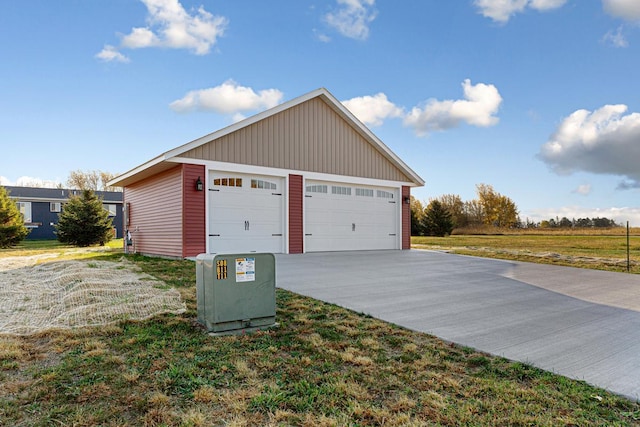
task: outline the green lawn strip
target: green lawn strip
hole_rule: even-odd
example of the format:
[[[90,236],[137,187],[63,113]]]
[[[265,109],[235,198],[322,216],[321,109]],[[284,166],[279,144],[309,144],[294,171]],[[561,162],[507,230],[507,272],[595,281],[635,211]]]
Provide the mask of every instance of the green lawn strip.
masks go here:
[[[115,239],[102,246],[95,246],[83,248],[79,248],[60,243],[56,240],[24,240],[17,245],[11,248],[0,249],[0,258],[7,257],[20,257],[44,255],[50,255],[50,258],[43,259],[39,262],[46,262],[54,260],[81,259],[85,259],[112,253],[118,254],[122,254],[123,243],[123,239]]]
[[[526,365],[447,343],[428,335],[407,330],[364,315],[279,289],[277,293],[277,329],[238,336],[210,337],[196,324],[195,263],[134,256],[128,257],[144,271],[179,289],[189,308],[183,315],[164,315],[145,321],[71,331],[51,331],[28,337],[0,336],[0,425],[25,426],[73,425],[78,426],[141,426],[282,425],[336,426],[411,425],[476,426],[515,425],[640,426],[640,405],[597,388]],[[121,254],[98,256],[115,261]]]
[[[555,234],[550,233],[533,235],[516,234],[494,235],[456,235],[445,237],[412,237],[412,247],[418,249],[441,250],[457,254],[568,266],[623,272],[627,272],[627,251],[626,236],[620,235],[577,235]],[[640,237],[633,235],[630,239],[630,272],[635,273],[640,273]]]

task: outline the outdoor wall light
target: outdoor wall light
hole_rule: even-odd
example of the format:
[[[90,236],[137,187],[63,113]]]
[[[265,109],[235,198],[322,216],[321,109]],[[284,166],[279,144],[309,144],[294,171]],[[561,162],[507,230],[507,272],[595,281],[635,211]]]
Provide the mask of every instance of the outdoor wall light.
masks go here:
[[[410,197],[404,197],[404,199],[403,199],[405,204],[410,204]]]
[[[203,182],[201,180],[200,176],[199,176],[196,181],[195,184],[195,189],[198,191],[203,191]]]

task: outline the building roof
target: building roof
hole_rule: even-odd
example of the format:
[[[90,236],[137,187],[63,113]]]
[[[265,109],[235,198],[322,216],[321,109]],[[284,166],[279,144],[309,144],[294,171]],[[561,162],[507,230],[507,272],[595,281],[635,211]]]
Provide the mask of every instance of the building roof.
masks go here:
[[[189,151],[259,122],[315,98],[321,98],[336,113],[340,116],[363,138],[389,162],[407,177],[411,186],[424,186],[424,180],[419,176],[394,153],[325,88],[321,88],[306,94],[207,135],[168,151],[138,166],[108,182],[108,186],[127,186],[175,166],[178,158]]]
[[[3,187],[8,191],[10,199],[18,199],[22,201],[40,201],[45,202],[66,201],[72,196],[78,196],[82,194],[82,190],[70,189],[47,188],[8,186]],[[105,202],[118,203],[122,203],[123,199],[123,192],[95,191],[94,193]]]

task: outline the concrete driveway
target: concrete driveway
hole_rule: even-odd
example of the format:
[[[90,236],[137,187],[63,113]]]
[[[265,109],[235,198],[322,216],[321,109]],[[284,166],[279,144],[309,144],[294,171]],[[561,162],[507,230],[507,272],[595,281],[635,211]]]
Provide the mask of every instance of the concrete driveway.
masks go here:
[[[345,307],[414,330],[431,334],[446,340],[510,359],[525,362],[568,377],[583,380],[634,400],[640,400],[640,275],[635,275],[470,257],[430,251],[412,250],[408,251],[371,251],[293,255],[277,255],[277,287]]]

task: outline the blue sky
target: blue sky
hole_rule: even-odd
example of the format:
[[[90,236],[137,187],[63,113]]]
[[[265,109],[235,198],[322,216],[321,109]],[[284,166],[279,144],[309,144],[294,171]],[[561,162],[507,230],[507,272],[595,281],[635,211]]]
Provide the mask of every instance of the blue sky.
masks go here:
[[[475,184],[485,183],[514,200],[523,219],[539,220],[554,217],[607,217],[640,225],[640,0],[385,0],[267,1],[171,0],[35,0],[3,2],[0,18],[1,95],[0,100],[0,183],[5,185],[64,184],[72,170],[124,172],[168,150],[319,87],[326,87],[427,182],[424,188],[413,189],[414,196],[423,201],[445,194],[458,194],[465,200],[475,199]]]

